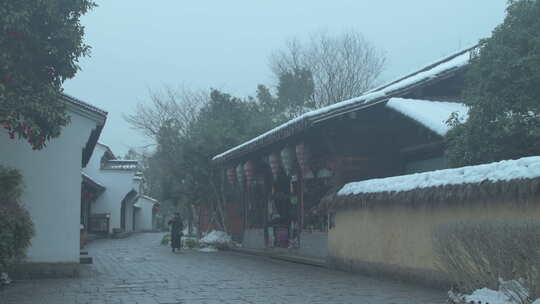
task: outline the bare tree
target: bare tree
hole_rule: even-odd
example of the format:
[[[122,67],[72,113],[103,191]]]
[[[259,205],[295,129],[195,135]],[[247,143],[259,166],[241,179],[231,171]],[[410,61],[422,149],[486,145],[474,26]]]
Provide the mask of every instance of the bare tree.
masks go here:
[[[338,35],[331,35],[324,31],[311,35],[310,39],[304,42],[297,38],[287,41],[285,48],[274,53],[270,58],[270,68],[278,80],[280,75],[307,68],[312,73],[314,85],[313,101],[309,102],[317,107],[321,107],[359,96],[376,85],[385,65],[386,58],[383,52],[374,46],[359,33],[355,31],[348,31]]]
[[[139,103],[134,114],[124,116],[124,118],[132,127],[151,139],[155,140],[164,125],[169,125],[173,124],[177,130],[181,133],[180,135],[186,136],[190,126],[197,118],[200,109],[209,99],[209,95],[207,91],[195,91],[182,87],[175,89],[167,86],[161,91],[149,91],[150,104]]]

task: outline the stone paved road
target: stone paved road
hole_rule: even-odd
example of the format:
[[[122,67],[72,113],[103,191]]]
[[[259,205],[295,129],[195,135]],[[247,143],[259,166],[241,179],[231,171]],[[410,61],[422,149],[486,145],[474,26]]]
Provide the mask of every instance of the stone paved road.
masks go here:
[[[162,235],[149,233],[136,235],[123,240],[101,240],[91,243],[88,247],[89,254],[94,257],[94,265],[85,265],[80,278],[76,279],[63,279],[20,282],[0,291],[0,303],[34,304],[127,303],[153,304],[228,303],[260,303],[264,304],[277,303],[374,303],[378,304],[425,303],[445,303],[441,292],[427,290],[316,267],[296,264],[229,252],[207,253],[189,250],[179,254],[174,254],[166,247],[158,245]]]

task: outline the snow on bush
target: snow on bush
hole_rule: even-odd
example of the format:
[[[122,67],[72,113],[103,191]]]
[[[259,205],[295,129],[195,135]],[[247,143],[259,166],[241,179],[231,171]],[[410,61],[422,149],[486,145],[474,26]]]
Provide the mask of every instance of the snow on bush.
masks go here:
[[[520,281],[513,280],[505,281],[499,278],[499,290],[495,290],[488,288],[477,289],[469,295],[457,295],[452,292],[449,292],[449,298],[451,303],[462,304],[467,304],[471,303],[480,304],[540,304],[540,298],[533,302],[529,298],[529,292]]]
[[[215,230],[209,233],[200,240],[200,243],[210,245],[227,245],[231,243],[232,241],[231,237],[225,232],[223,231],[217,231]]]
[[[464,298],[466,304],[471,302],[476,303],[480,303],[485,304],[483,303],[496,304],[512,304],[514,303],[504,292],[492,290],[488,288],[483,288],[473,292],[471,295],[466,295]]]
[[[1,273],[0,274],[0,286],[5,285],[11,284],[12,281],[9,277],[7,273],[3,272]]]

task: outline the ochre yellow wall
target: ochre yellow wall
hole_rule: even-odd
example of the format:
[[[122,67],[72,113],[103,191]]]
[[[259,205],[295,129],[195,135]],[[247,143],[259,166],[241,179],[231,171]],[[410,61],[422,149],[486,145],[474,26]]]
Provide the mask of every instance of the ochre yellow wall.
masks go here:
[[[523,203],[501,202],[475,202],[461,203],[453,205],[449,203],[442,207],[425,208],[389,206],[367,209],[345,210],[337,212],[335,219],[336,226],[330,230],[328,242],[329,254],[331,258],[370,263],[377,263],[420,270],[436,270],[431,238],[432,232],[438,225],[454,221],[467,220],[475,221],[493,219],[533,219],[540,220],[540,198]]]

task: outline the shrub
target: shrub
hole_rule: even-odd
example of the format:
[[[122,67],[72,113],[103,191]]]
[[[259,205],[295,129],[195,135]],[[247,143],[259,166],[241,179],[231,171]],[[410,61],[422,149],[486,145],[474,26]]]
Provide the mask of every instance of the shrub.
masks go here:
[[[184,246],[185,247],[190,249],[197,248],[199,247],[199,243],[197,239],[191,238],[184,238],[183,244]]]
[[[535,299],[540,297],[540,222],[536,221],[479,221],[475,222],[458,222],[441,226],[433,233],[434,247],[439,269],[448,275],[455,285],[458,292],[465,293],[470,293],[475,290],[485,287],[496,290],[500,287],[500,280],[509,281],[518,279],[529,292],[529,299]],[[528,299],[520,302],[527,303]]]
[[[162,239],[160,244],[165,246],[170,244],[171,239],[171,235],[169,234],[165,234]]]
[[[21,205],[19,201],[22,191],[22,177],[17,170],[4,168],[0,166],[0,220],[0,258],[0,273],[4,272],[11,265],[22,260],[25,256],[26,250],[30,245],[30,241],[34,233],[33,226],[30,215],[25,208]]]

